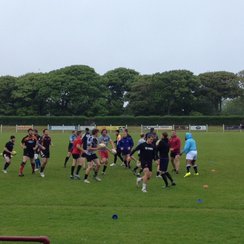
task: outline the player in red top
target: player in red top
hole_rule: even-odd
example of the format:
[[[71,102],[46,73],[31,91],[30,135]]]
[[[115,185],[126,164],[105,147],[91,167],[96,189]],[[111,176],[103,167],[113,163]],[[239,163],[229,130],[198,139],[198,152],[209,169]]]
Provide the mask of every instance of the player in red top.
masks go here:
[[[180,138],[176,135],[176,131],[174,130],[173,129],[171,136],[169,143],[170,143],[170,153],[171,161],[173,168],[177,175],[179,173],[180,159],[180,154],[181,142]]]
[[[72,152],[73,160],[71,168],[71,174],[70,178],[73,179],[80,179],[79,172],[82,167],[85,163],[85,158],[80,156],[86,151],[83,148],[82,144],[83,144],[81,131],[77,131],[76,134],[77,136],[73,143],[73,147]],[[77,165],[77,169],[75,175],[74,172],[75,168]]]

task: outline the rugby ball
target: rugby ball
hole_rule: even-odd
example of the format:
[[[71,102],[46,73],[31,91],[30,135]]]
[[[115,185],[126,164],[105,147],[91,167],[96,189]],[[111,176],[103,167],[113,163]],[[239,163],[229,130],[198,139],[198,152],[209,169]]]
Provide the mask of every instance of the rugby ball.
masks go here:
[[[101,143],[100,142],[99,147],[104,148],[107,146],[103,143]]]
[[[117,153],[116,149],[111,149],[112,154],[116,154]]]
[[[18,153],[16,151],[12,151],[12,155],[16,155]]]

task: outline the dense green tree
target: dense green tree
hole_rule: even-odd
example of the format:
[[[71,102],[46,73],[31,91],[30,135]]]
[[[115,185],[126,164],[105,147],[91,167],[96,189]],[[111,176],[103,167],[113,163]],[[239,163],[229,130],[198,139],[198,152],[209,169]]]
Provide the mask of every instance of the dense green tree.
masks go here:
[[[230,98],[235,98],[241,95],[241,90],[238,78],[236,77],[238,76],[233,73],[222,71],[218,71],[220,72],[210,72],[204,73],[199,75],[199,80],[200,78],[201,85],[199,93],[210,101],[214,109],[215,114],[216,113],[220,113],[222,110],[222,104],[225,99]]]
[[[4,76],[0,77],[0,114],[3,115],[15,115],[16,113],[15,99],[14,98],[13,93],[16,89],[16,78],[11,76]]]
[[[122,68],[118,68],[105,73],[102,78],[108,90],[107,102],[107,106],[109,113],[109,115],[119,115],[123,114],[124,110],[125,96],[129,89],[131,84],[134,82],[139,73],[134,70],[130,69]]]

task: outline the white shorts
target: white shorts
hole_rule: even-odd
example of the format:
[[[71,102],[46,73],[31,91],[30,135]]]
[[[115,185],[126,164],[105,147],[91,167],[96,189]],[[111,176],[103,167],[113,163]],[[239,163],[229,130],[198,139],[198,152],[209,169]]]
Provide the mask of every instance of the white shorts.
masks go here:
[[[191,151],[187,153],[186,156],[186,160],[196,160],[197,158],[197,151]]]

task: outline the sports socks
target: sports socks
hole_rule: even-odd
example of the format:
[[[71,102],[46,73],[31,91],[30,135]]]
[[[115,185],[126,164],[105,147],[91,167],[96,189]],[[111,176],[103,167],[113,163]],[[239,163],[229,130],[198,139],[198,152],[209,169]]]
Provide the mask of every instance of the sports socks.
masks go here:
[[[78,165],[76,172],[77,176],[79,174],[80,170],[82,167],[81,165]]]
[[[105,164],[103,168],[103,172],[104,174],[107,168],[107,166]]]
[[[162,176],[161,174],[163,181],[164,179],[165,185],[167,188],[168,186],[168,182],[167,178],[166,173],[162,173]]]
[[[8,170],[7,169],[9,166],[11,164],[6,162],[4,166],[4,170]]]
[[[194,165],[193,168],[196,174],[197,172],[198,174],[198,169],[197,165]]]
[[[69,158],[67,155],[65,159],[64,165],[66,168],[67,161],[68,163]]]
[[[190,171],[191,166],[192,165],[188,164],[186,166],[187,173],[191,172]]]
[[[75,166],[71,166],[71,174],[73,177],[74,174]]]

